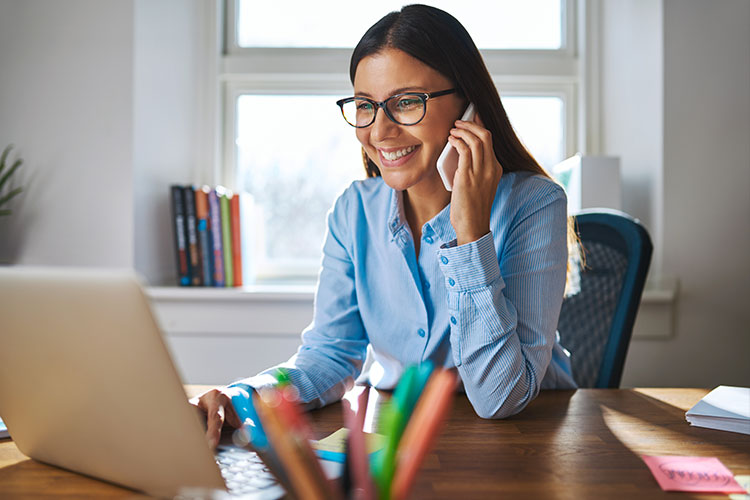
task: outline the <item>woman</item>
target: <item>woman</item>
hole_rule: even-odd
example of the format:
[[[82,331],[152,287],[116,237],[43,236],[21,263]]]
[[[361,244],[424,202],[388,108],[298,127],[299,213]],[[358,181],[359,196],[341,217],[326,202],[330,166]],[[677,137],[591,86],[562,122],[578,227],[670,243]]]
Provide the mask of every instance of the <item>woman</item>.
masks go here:
[[[412,4],[385,16],[368,30],[353,52],[349,71],[356,97],[339,101],[344,117],[356,128],[369,178],[352,184],[336,202],[328,218],[328,227],[312,322],[302,335],[303,343],[296,354],[284,365],[307,407],[318,407],[339,399],[361,373],[368,350],[372,363],[365,375],[373,386],[392,389],[406,366],[429,359],[437,366],[457,367],[463,388],[479,417],[500,418],[520,412],[543,388],[573,388],[568,357],[556,341],[556,327],[566,281],[568,227],[565,195],[524,148],[513,131],[487,69],[470,36],[456,19],[439,9]],[[230,426],[240,425],[228,402],[237,387],[255,388],[274,383],[271,370],[224,388],[213,389],[192,401],[207,413],[209,442],[216,444],[225,418]],[[447,191],[435,167],[447,140],[460,154],[452,191]],[[458,121],[470,101],[478,112],[474,121]]]

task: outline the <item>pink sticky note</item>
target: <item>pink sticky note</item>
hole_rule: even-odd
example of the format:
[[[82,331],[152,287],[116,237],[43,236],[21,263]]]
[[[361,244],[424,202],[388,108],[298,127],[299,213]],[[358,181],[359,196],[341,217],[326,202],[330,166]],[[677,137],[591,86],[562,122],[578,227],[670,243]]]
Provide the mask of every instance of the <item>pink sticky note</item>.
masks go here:
[[[671,491],[710,492],[721,493],[745,493],[745,491],[735,480],[732,473],[724,466],[718,458],[712,457],[658,456],[648,456],[644,455],[643,458],[663,491]]]

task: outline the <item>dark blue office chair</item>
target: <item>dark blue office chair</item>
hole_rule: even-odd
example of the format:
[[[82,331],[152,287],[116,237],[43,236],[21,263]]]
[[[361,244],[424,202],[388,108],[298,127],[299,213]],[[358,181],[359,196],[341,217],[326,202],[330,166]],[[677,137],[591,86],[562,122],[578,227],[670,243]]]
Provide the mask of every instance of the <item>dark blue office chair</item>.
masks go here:
[[[652,245],[648,232],[637,220],[620,211],[605,209],[594,209],[581,212],[575,216],[577,230],[583,247],[585,263],[580,272],[580,292],[564,299],[558,325],[562,345],[570,351],[573,375],[579,387],[615,388],[619,386],[626,355],[652,255]]]

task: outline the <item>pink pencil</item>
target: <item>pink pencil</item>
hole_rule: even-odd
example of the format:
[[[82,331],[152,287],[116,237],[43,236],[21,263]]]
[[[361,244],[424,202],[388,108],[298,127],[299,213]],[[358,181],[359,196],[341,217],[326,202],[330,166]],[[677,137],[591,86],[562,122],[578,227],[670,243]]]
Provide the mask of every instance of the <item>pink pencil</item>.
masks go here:
[[[362,500],[375,500],[374,486],[369,469],[369,461],[363,428],[369,392],[367,388],[358,396],[358,405],[356,414],[351,408],[348,400],[342,400],[345,426],[349,429],[349,457],[352,473],[354,491],[350,497]]]

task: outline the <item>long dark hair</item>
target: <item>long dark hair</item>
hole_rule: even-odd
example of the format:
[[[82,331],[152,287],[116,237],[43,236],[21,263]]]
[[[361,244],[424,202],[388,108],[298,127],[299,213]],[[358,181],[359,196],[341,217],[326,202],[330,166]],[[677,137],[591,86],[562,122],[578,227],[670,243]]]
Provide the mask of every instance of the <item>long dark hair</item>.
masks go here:
[[[373,55],[387,48],[395,48],[408,54],[434,69],[452,81],[454,85],[468,101],[473,103],[485,126],[492,134],[494,152],[504,172],[526,171],[552,178],[526,149],[517,136],[508,118],[497,90],[481,55],[469,34],[460,22],[448,13],[437,8],[419,4],[412,4],[384,16],[367,31],[354,49],[350,63],[350,79],[353,85],[358,65],[363,58]],[[575,231],[573,217],[568,217],[568,245],[569,253],[566,295],[575,293],[576,274],[582,263],[583,254]],[[368,178],[380,176],[380,172],[376,164],[368,157],[363,148],[362,155]]]
[[[526,149],[517,136],[510,123],[497,91],[480,53],[466,29],[450,14],[437,8],[419,4],[412,4],[384,16],[366,32],[355,48],[350,61],[350,78],[353,84],[358,63],[364,58],[377,53],[386,48],[398,49],[421,61],[451,80],[459,91],[469,102],[473,102],[487,129],[491,132],[495,154],[504,171],[529,171],[547,176],[548,174]],[[379,176],[380,172],[375,163],[365,155],[363,150],[363,160],[369,177]]]

